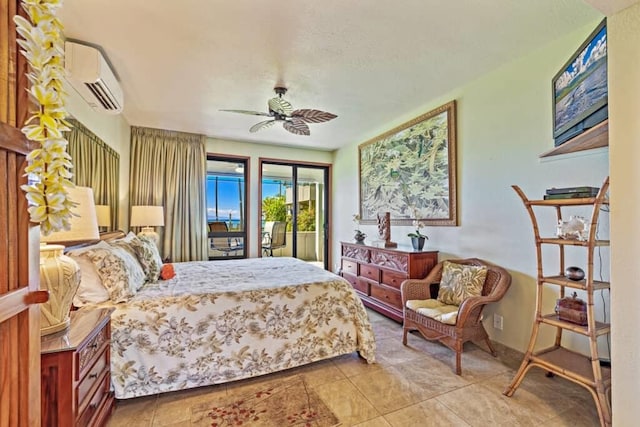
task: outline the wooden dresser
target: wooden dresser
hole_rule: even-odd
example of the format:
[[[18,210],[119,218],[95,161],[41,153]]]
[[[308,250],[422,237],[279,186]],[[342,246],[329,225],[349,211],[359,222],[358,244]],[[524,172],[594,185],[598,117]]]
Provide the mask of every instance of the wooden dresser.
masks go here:
[[[114,398],[110,388],[110,317],[113,309],[104,309],[80,310],[71,312],[71,325],[67,331],[42,337],[41,342],[41,359],[42,397],[41,401],[42,425],[47,427],[58,426],[104,426],[114,407]]]
[[[407,278],[424,278],[438,262],[438,251],[415,251],[410,248],[381,248],[362,244],[341,242],[341,275],[350,282],[366,306],[397,321],[402,322],[403,314],[400,290],[401,283]]]

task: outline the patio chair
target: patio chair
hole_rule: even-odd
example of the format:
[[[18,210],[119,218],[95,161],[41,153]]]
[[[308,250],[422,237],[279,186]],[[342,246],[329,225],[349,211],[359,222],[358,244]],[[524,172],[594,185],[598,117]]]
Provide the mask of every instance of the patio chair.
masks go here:
[[[210,237],[209,240],[210,244],[209,246],[211,251],[218,251],[222,252],[224,256],[228,256],[231,252],[235,252],[243,249],[242,244],[237,239],[226,236],[219,237]],[[228,232],[228,227],[225,221],[217,221],[209,223],[209,232],[224,233]]]
[[[273,256],[273,250],[283,248],[286,246],[286,221],[274,221],[265,223],[265,231],[262,238],[262,248],[263,256]]]

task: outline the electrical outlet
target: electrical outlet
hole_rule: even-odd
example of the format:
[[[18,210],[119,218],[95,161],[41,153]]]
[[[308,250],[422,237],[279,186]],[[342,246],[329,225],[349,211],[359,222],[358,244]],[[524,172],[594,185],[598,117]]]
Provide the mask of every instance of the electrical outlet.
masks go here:
[[[501,330],[503,330],[503,316],[494,313],[493,318],[493,325],[494,329]]]

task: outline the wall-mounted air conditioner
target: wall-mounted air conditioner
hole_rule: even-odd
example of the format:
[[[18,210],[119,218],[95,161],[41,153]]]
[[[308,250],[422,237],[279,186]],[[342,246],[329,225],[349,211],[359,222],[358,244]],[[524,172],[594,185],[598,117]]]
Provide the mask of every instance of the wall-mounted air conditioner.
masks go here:
[[[99,50],[93,47],[66,41],[65,46],[65,68],[67,72],[67,79],[72,86],[94,110],[114,114],[120,113],[123,109],[123,93],[119,83],[104,57]]]

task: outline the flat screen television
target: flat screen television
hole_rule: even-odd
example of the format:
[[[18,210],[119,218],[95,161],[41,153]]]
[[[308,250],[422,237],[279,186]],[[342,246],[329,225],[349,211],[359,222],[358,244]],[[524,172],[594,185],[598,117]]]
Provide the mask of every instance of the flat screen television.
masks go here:
[[[552,81],[553,101],[553,138],[557,146],[578,135],[608,118],[607,53],[607,35],[605,18],[589,36],[554,77]]]

